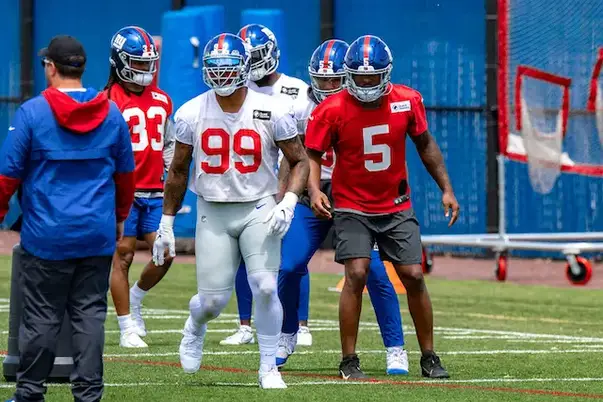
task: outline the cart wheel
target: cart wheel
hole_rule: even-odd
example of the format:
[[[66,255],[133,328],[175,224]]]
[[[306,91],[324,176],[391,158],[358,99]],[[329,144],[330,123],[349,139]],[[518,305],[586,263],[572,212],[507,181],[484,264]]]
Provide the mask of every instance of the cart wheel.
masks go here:
[[[585,258],[580,256],[576,256],[576,261],[580,269],[578,273],[574,273],[572,270],[569,261],[566,266],[566,275],[568,279],[572,284],[577,285],[584,285],[588,283],[591,279],[592,275],[592,267],[589,261]]]
[[[500,252],[502,253],[497,253],[496,260],[496,268],[495,272],[496,278],[497,280],[502,282],[506,280],[507,274],[508,261],[508,257],[506,252]]]
[[[424,274],[430,274],[433,268],[433,261],[431,255],[424,246],[423,248],[422,246],[422,270]]]

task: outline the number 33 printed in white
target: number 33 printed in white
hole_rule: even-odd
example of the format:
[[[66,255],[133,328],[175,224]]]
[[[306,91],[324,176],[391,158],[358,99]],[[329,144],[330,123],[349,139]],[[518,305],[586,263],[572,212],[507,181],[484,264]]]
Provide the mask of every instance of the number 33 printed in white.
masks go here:
[[[132,142],[132,147],[134,152],[144,151],[150,144],[153,151],[159,151],[163,150],[164,142],[164,132],[167,113],[164,108],[157,106],[152,106],[147,111],[146,115],[140,108],[136,107],[125,109],[122,114],[128,124],[132,117],[136,117],[139,122],[131,127],[132,134],[138,134],[139,139],[138,142]],[[152,120],[159,115],[161,120],[157,123],[156,132],[159,139],[155,138],[149,138],[149,134],[147,128],[147,122]]]
[[[389,134],[389,127],[387,124],[375,126],[367,127],[363,129],[363,136],[364,152],[365,156],[369,158],[365,160],[364,165],[367,170],[373,172],[386,170],[391,166],[391,149],[389,145],[385,144],[374,144],[374,137],[385,134]]]

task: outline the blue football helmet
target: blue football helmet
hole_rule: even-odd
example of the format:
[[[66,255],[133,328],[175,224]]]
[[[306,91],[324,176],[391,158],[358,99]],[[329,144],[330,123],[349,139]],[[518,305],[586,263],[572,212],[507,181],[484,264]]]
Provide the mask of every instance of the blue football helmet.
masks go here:
[[[318,101],[322,102],[327,96],[337,93],[344,89],[346,72],[344,69],[344,61],[346,53],[349,47],[347,43],[341,40],[332,39],[324,42],[313,52],[308,69],[311,80],[312,91],[316,97]],[[339,86],[331,89],[321,89],[318,80],[323,79],[336,79],[339,78]]]
[[[203,56],[203,76],[204,82],[220,96],[229,96],[238,89],[247,85],[250,69],[250,62],[251,58],[249,48],[245,42],[238,36],[228,33],[224,33],[216,36],[207,43],[204,49]]]
[[[157,70],[157,63],[159,56],[152,36],[142,28],[134,26],[129,26],[121,29],[111,38],[111,48],[110,63],[115,69],[120,80],[136,84],[142,86],[146,86],[150,85]],[[142,64],[148,64],[148,68],[144,69],[138,68]],[[133,61],[137,66],[133,66]]]
[[[370,35],[366,35],[360,37],[353,42],[346,53],[344,67],[347,79],[347,88],[349,93],[362,102],[372,102],[386,94],[389,89],[393,59],[390,50],[383,40],[378,37]],[[376,75],[380,75],[380,81],[377,85],[369,87],[358,86],[353,77],[360,75]]]
[[[270,74],[276,71],[279,63],[280,53],[276,38],[272,31],[263,25],[257,24],[249,24],[240,29],[238,36],[242,38],[250,47],[251,55],[251,65],[250,80],[257,81]]]

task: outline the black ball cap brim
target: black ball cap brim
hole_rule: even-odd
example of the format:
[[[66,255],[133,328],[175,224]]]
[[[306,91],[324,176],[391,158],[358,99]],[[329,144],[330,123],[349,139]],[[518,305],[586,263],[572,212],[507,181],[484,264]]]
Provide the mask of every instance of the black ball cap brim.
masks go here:
[[[38,53],[39,56],[46,58],[56,63],[67,66],[78,67],[82,67],[86,62],[86,54],[83,46],[75,37],[67,35],[60,35],[53,38],[47,47],[41,49]]]

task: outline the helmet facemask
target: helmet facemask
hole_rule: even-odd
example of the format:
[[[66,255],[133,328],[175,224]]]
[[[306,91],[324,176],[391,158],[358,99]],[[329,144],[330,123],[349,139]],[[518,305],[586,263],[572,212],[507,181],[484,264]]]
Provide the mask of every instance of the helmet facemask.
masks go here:
[[[249,74],[249,67],[248,63],[244,63],[243,58],[239,56],[226,56],[208,56],[204,57],[203,78],[204,82],[220,96],[226,97],[230,95],[240,88],[246,86]]]
[[[309,68],[309,73],[311,80],[311,84],[312,92],[315,96],[318,101],[321,102],[329,96],[341,92],[345,88],[346,76],[346,72],[334,73],[328,73],[314,72]],[[339,85],[334,88],[330,89],[321,89],[323,79],[324,80],[334,80],[339,79]]]
[[[251,62],[250,79],[253,81],[257,81],[268,75],[274,73],[277,69],[279,62],[279,58],[280,54],[278,50],[274,54],[274,43],[268,42],[264,44],[250,49],[251,57]]]
[[[117,54],[124,66],[122,69],[116,68],[117,75],[122,81],[144,86],[150,85],[157,70],[157,62],[160,56],[155,52],[147,52],[150,54],[145,54],[141,56],[131,55],[124,52],[120,52]],[[146,64],[148,69],[135,68],[134,64]],[[110,62],[116,67],[114,61]]]
[[[349,93],[361,102],[367,103],[376,101],[387,93],[391,77],[392,67],[390,63],[386,68],[375,70],[370,66],[362,66],[357,70],[353,70],[346,66],[344,66],[347,79],[347,88]],[[380,75],[380,81],[378,85],[367,87],[359,86],[354,80],[354,76],[361,76],[364,75]]]

